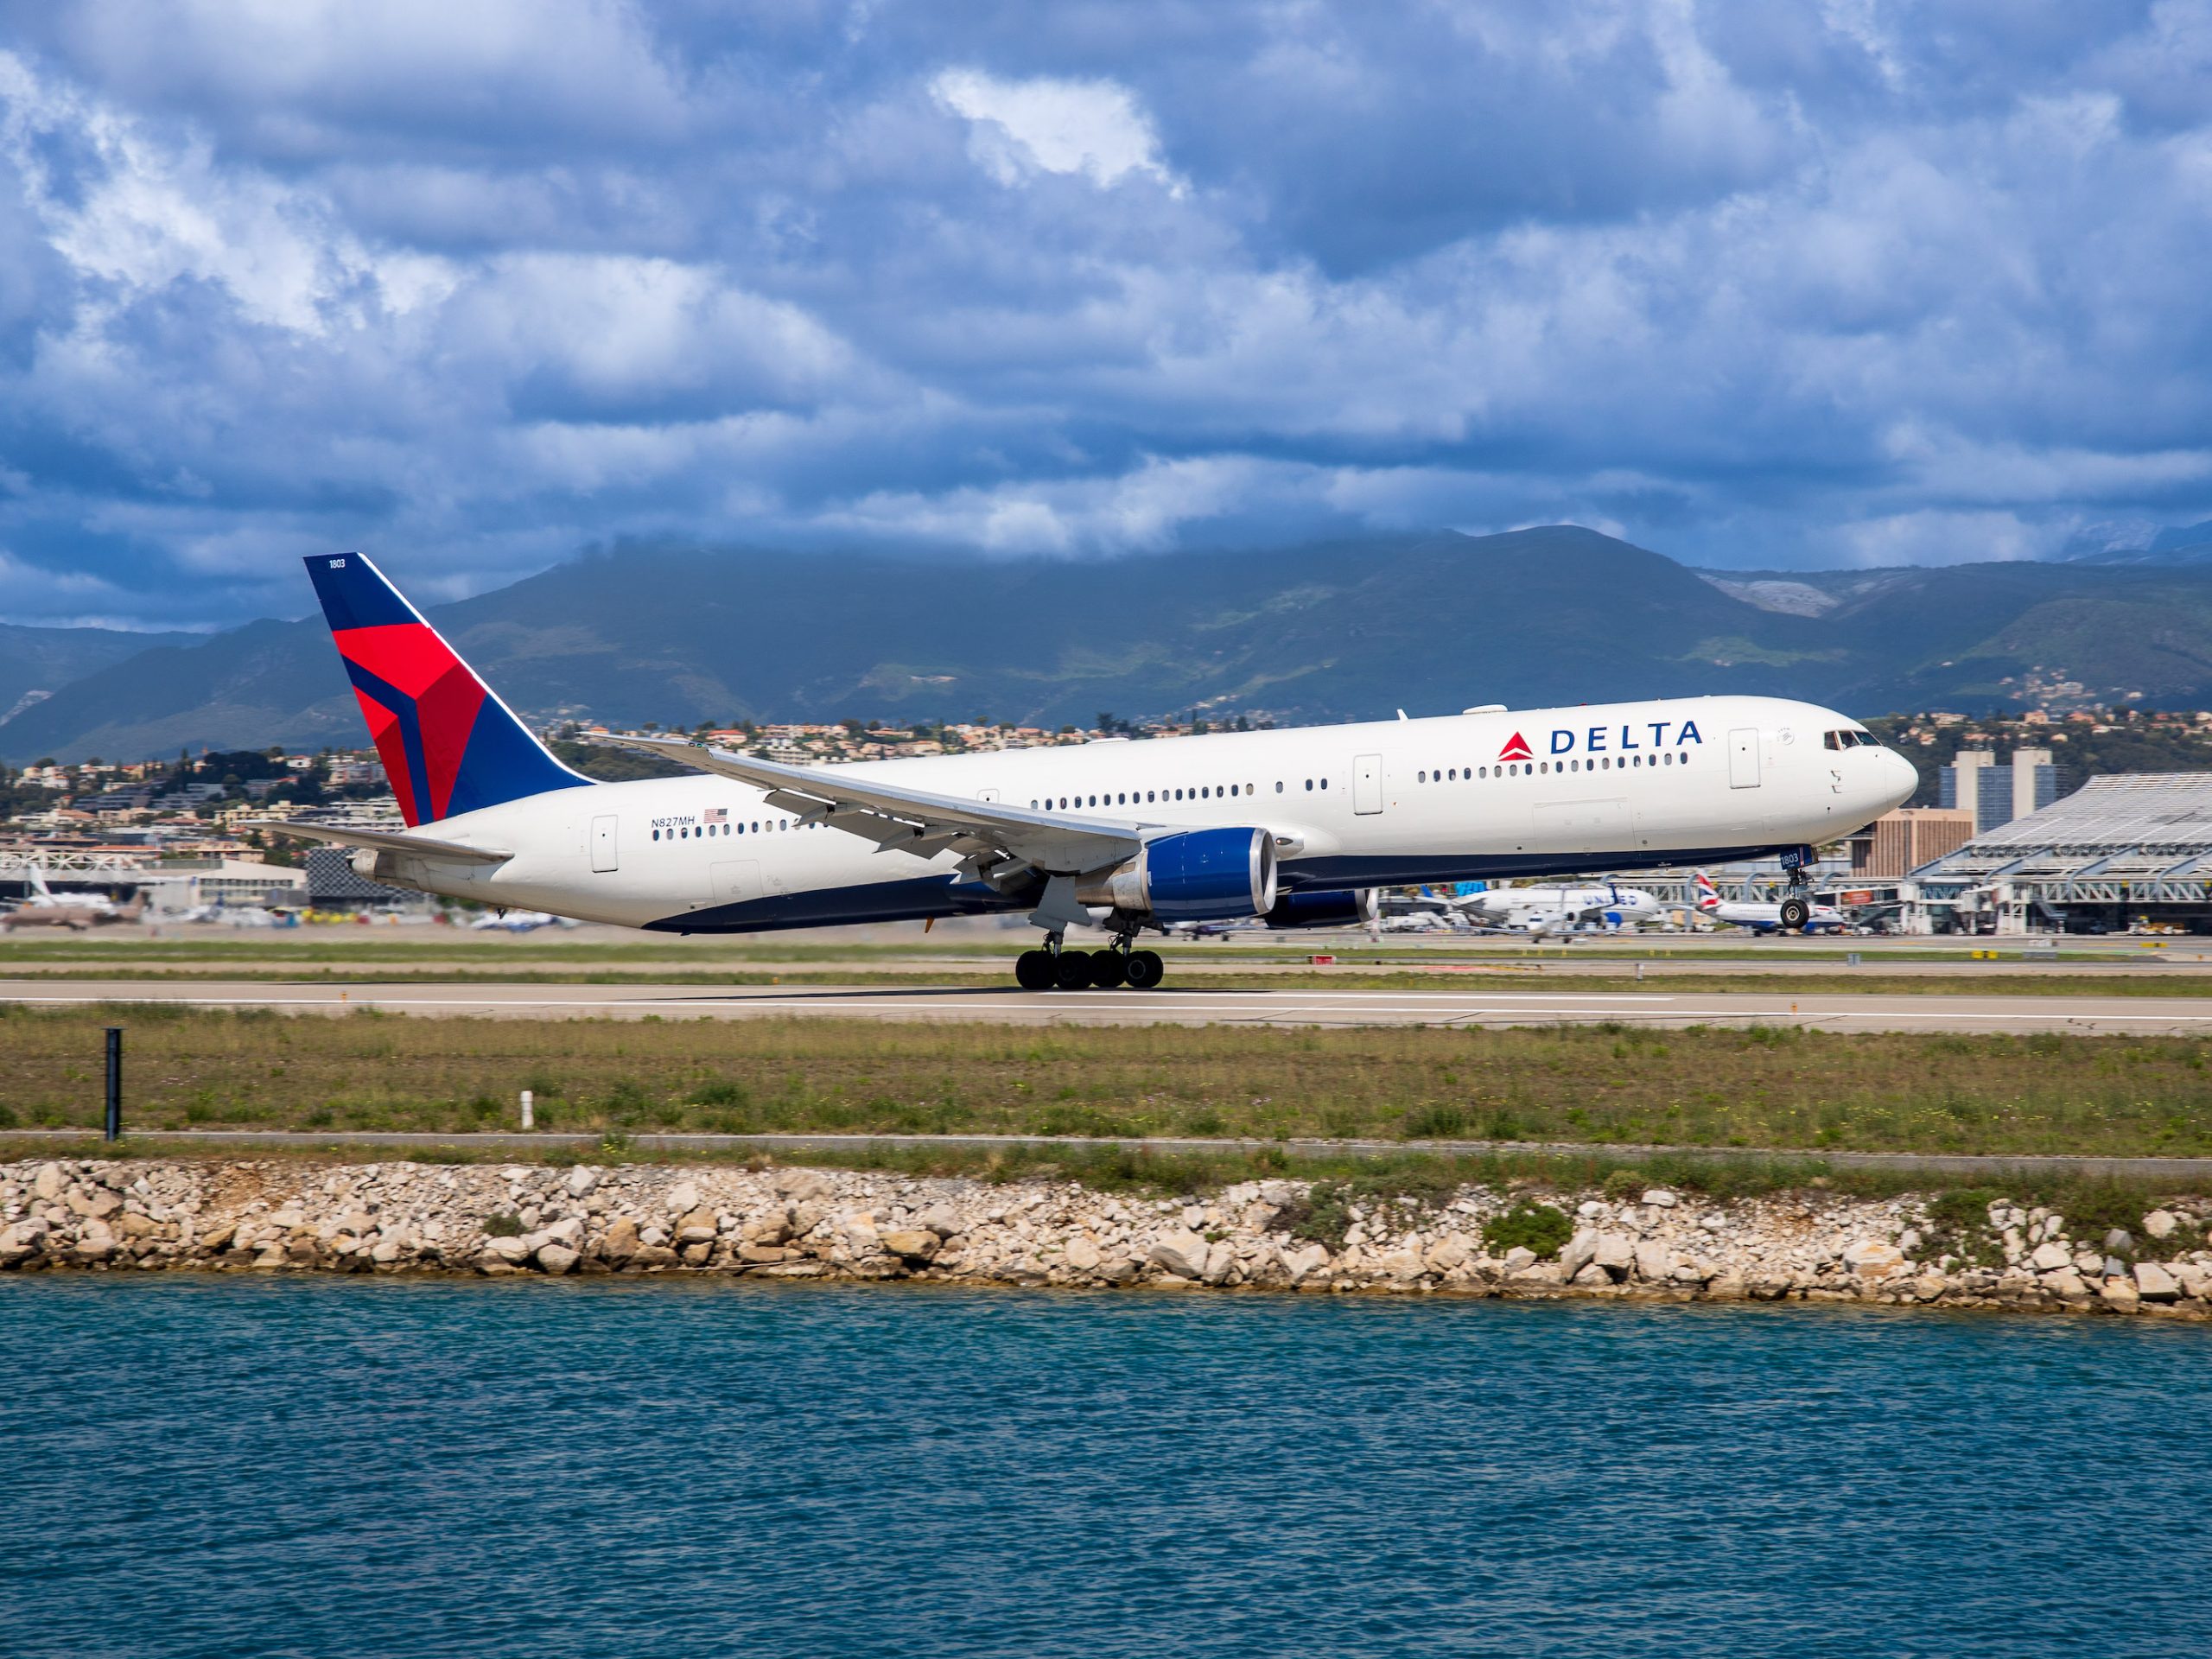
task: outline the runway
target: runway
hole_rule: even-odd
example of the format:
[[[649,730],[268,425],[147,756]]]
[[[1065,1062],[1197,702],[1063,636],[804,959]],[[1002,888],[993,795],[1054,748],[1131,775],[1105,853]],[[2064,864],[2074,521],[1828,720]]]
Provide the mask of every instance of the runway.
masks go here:
[[[2212,1003],[2201,997],[2005,995],[1794,995],[1789,991],[1626,992],[1328,989],[1210,989],[1198,983],[1151,991],[1022,992],[1011,987],[750,986],[327,982],[89,981],[67,983],[18,979],[0,981],[0,1002],[30,1007],[183,1006],[332,1015],[363,1009],[426,1017],[660,1019],[804,1017],[999,1023],[1018,1026],[1181,1024],[1332,1027],[1392,1026],[1498,1027],[1621,1022],[1662,1027],[1792,1026],[1827,1030],[2212,1036]]]

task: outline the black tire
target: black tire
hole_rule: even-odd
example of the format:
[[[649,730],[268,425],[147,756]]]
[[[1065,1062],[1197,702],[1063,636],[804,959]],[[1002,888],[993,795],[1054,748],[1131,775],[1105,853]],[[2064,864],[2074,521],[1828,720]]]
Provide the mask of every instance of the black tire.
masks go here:
[[[1043,991],[1053,988],[1056,983],[1053,958],[1047,950],[1033,949],[1023,952],[1018,957],[1014,970],[1018,984],[1025,990]]]
[[[1125,959],[1120,951],[1109,949],[1092,953],[1090,960],[1090,983],[1096,988],[1109,989],[1120,987],[1126,978]]]
[[[1056,983],[1060,989],[1075,990],[1089,988],[1092,982],[1091,952],[1063,949],[1058,954],[1055,964]]]
[[[1164,977],[1164,962],[1158,953],[1148,950],[1130,952],[1124,965],[1126,982],[1133,988],[1146,990],[1157,988]]]
[[[1806,901],[1800,898],[1792,897],[1783,901],[1780,909],[1780,922],[1783,929],[1794,931],[1802,931],[1810,919],[1810,909]]]

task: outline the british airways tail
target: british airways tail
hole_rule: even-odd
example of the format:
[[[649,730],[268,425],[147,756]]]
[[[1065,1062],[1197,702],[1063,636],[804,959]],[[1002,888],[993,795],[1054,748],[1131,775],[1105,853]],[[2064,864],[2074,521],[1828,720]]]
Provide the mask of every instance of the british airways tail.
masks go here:
[[[305,563],[406,823],[410,828],[550,791],[591,783],[558,761],[365,556],[352,554],[308,557]]]

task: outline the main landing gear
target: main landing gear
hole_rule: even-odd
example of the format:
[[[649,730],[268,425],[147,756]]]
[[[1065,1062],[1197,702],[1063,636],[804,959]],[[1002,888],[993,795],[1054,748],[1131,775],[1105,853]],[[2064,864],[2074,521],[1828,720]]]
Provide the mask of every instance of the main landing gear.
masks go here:
[[[1021,952],[1015,963],[1015,977],[1021,988],[1032,991],[1112,988],[1124,985],[1144,991],[1158,987],[1164,977],[1164,963],[1158,953],[1148,950],[1131,950],[1126,937],[1109,948],[1094,951],[1065,949],[1058,936],[1048,938],[1046,947]]]

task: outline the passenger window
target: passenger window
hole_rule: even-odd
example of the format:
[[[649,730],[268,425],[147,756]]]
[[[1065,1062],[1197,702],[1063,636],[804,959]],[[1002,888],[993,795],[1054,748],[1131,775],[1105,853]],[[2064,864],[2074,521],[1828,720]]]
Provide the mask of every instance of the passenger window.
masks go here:
[[[1319,781],[1319,786],[1322,791],[1325,791],[1329,785],[1329,780],[1324,776]]]
[[[1282,780],[1276,780],[1274,786],[1274,791],[1278,793],[1284,792],[1284,784]]]
[[[1424,771],[1417,772],[1417,782],[1425,783],[1427,780],[1427,772]]]
[[[1309,792],[1313,791],[1313,780],[1310,778],[1305,780],[1305,789]]]

